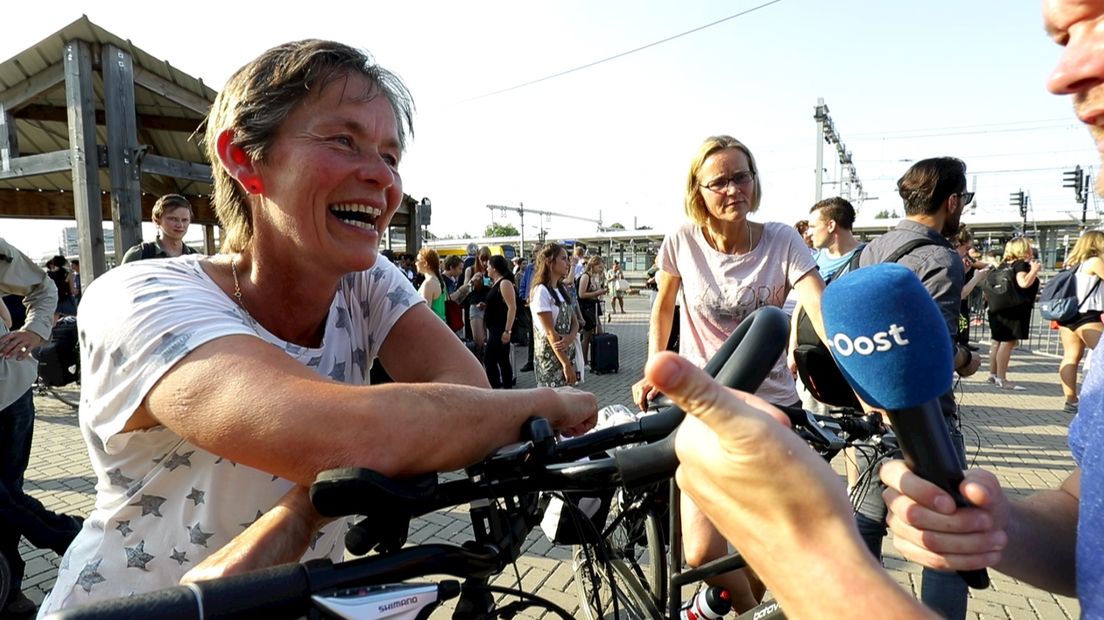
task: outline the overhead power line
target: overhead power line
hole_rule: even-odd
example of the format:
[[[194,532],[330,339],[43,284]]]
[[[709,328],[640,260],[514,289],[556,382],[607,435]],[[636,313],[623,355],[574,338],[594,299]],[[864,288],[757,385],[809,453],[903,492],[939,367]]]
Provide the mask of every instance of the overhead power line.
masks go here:
[[[715,26],[725,22],[751,13],[782,1],[783,0],[772,0],[740,12],[692,29],[627,51],[553,74],[498,90],[458,101],[454,105],[471,102],[527,87],[576,72],[636,53],[683,37]]]

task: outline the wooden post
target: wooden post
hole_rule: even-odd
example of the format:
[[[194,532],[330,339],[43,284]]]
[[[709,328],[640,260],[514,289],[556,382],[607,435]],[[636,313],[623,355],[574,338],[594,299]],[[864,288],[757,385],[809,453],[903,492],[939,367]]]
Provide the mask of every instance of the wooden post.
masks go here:
[[[12,160],[18,158],[19,154],[16,130],[13,117],[5,108],[4,104],[0,101],[0,173],[5,173],[10,172],[12,165]]]
[[[108,158],[111,186],[111,214],[114,225],[115,264],[121,264],[126,250],[142,241],[141,224],[141,212],[140,157],[143,152],[138,146],[132,57],[128,53],[112,45],[105,45],[102,50],[101,62],[104,86],[105,117],[107,128]]]
[[[82,269],[82,286],[86,286],[106,271],[103,223],[100,207],[99,158],[97,149],[91,51],[87,42],[77,40],[67,42],[64,51],[64,71],[68,117],[69,143],[74,205],[79,238],[80,258]]]

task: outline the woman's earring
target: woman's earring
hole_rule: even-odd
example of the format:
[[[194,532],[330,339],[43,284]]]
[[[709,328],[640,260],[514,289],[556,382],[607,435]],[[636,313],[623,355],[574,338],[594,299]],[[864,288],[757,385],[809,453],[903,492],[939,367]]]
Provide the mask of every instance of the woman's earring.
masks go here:
[[[246,183],[246,188],[248,192],[255,195],[263,193],[263,185],[257,180],[252,180]]]

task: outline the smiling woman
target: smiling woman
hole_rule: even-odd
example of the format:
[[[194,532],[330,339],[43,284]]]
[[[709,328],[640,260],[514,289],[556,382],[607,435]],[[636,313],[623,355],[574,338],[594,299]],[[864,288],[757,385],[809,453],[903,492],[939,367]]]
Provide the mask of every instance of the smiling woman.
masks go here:
[[[238,71],[217,98],[207,123],[206,143],[215,175],[214,207],[227,233],[219,257],[187,256],[139,263],[109,272],[89,287],[82,304],[82,348],[89,354],[83,377],[80,422],[98,480],[96,508],[70,549],[45,608],[53,610],[82,603],[305,558],[341,558],[344,525],[326,522],[310,507],[305,488],[321,470],[360,465],[394,477],[461,468],[516,438],[524,420],[539,414],[570,435],[593,426],[597,406],[591,394],[543,389],[492,393],[483,369],[389,261],[377,260],[378,242],[403,197],[398,167],[410,127],[412,104],[403,84],[360,51],[334,42],[307,40],[274,47]],[[395,381],[406,385],[368,386],[368,372],[377,358]]]

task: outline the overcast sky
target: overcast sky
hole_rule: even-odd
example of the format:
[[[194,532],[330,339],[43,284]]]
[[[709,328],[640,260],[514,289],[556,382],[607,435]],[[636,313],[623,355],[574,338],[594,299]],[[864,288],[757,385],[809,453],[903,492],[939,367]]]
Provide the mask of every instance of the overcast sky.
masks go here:
[[[901,211],[892,186],[911,161],[941,154],[965,158],[977,190],[977,218],[1019,218],[1008,204],[1008,192],[1027,190],[1039,215],[1080,211],[1071,190],[1062,188],[1062,169],[1097,166],[1094,145],[1072,115],[1068,98],[1049,95],[1043,84],[1060,50],[1043,33],[1038,3],[1001,0],[836,0],[718,1],[632,0],[520,2],[310,2],[273,10],[272,4],[195,0],[171,9],[152,10],[146,3],[53,1],[8,3],[0,59],[7,59],[86,13],[93,22],[218,89],[231,72],[271,45],[298,38],[330,38],[370,50],[380,63],[406,79],[418,107],[414,139],[402,163],[405,191],[416,198],[430,197],[434,204],[432,232],[440,236],[480,232],[493,219],[518,224],[517,214],[491,213],[485,204],[519,205],[631,226],[635,223],[666,231],[682,221],[682,187],[690,159],[705,136],[727,132],[748,144],[758,159],[765,196],[755,220],[796,221],[814,201],[815,138],[814,105],[823,96],[869,197],[859,211],[869,216],[884,209]],[[58,223],[25,224],[0,218],[0,236],[35,254],[56,246]],[[543,222],[553,235],[572,235],[589,224],[554,217]],[[826,145],[827,182],[837,181],[841,173],[835,153]],[[527,236],[535,233],[539,218],[526,217]],[[836,194],[838,185],[827,184],[823,196]]]

